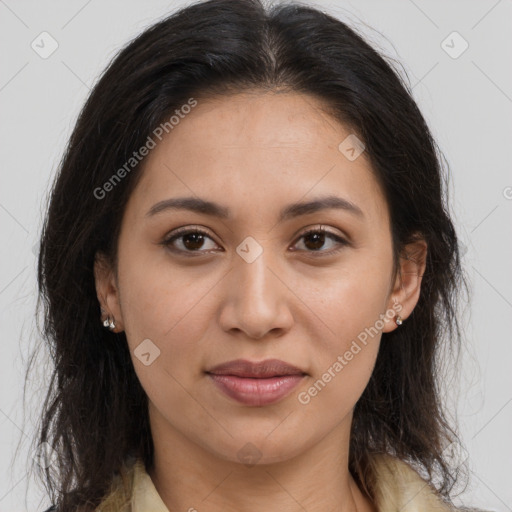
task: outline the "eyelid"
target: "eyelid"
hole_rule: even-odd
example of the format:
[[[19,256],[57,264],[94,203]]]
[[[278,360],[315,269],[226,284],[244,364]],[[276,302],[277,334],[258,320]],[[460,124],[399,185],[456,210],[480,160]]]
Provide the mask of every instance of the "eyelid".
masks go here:
[[[213,239],[213,237],[207,229],[199,225],[189,225],[181,227],[172,230],[167,236],[166,234],[166,239],[171,239],[179,235],[186,234],[190,232],[199,232],[208,236]]]
[[[322,224],[314,224],[301,229],[295,237],[300,237],[311,232],[321,232],[344,239],[348,242],[348,237],[342,233],[338,233],[331,230],[326,225]]]

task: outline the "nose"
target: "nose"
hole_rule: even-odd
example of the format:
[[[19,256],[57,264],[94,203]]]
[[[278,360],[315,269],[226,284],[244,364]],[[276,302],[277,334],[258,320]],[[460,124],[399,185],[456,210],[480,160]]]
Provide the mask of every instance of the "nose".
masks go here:
[[[275,337],[281,336],[289,330],[293,323],[293,317],[290,308],[290,300],[293,295],[287,286],[276,265],[271,262],[265,251],[253,261],[249,263],[240,257],[236,256],[234,262],[234,266],[224,283],[225,289],[225,298],[219,320],[222,328],[227,332],[242,332],[249,338],[258,340],[271,335]]]

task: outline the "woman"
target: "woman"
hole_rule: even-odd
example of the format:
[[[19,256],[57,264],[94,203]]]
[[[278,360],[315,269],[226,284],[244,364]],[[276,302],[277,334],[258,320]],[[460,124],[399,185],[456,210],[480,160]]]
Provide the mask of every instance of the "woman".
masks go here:
[[[46,473],[48,490],[56,511],[210,511],[327,510],[368,512],[383,511],[452,510],[451,497],[459,466],[448,459],[458,440],[443,415],[436,378],[441,348],[461,338],[456,316],[457,287],[465,284],[456,234],[444,200],[443,175],[436,144],[408,89],[381,56],[344,23],[317,10],[293,4],[265,10],[258,0],[212,0],[191,5],[149,28],[120,52],[97,83],[79,118],[55,182],[42,237],[38,277],[45,310],[45,335],[55,362],[54,380],[45,403],[38,442],[51,448],[55,460]]]

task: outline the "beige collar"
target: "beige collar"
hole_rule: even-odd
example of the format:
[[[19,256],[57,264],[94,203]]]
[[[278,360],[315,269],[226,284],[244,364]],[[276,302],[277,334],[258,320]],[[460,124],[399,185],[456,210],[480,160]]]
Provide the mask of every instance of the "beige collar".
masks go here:
[[[150,476],[146,471],[142,460],[138,459],[135,463],[134,468],[134,491],[132,497],[132,508],[130,512],[169,512],[157,491]]]

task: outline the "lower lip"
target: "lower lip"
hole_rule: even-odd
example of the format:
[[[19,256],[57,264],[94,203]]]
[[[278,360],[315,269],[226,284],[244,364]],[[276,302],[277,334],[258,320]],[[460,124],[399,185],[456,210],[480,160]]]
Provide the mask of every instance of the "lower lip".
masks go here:
[[[229,375],[208,374],[218,388],[228,396],[243,404],[253,406],[261,406],[275,403],[287,396],[299,383],[303,379],[304,375],[293,375],[279,376],[268,378],[246,378]]]

